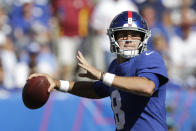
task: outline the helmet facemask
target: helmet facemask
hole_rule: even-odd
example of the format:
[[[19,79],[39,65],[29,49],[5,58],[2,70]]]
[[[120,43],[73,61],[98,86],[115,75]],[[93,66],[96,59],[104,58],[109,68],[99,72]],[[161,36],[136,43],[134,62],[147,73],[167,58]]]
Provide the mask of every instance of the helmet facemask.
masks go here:
[[[112,53],[114,53],[118,54],[124,58],[129,59],[138,55],[143,52],[147,50],[147,39],[148,39],[150,35],[149,34],[151,33],[145,33],[137,31],[135,32],[139,32],[141,35],[141,40],[117,40],[116,35],[115,35],[117,31],[122,31],[121,28],[120,30],[116,30],[114,31],[108,30],[108,35],[110,35],[110,44],[111,42],[110,49]],[[137,45],[137,48],[134,49],[130,49],[126,48],[126,44],[130,44],[130,43],[134,45]],[[130,31],[135,31],[136,30],[132,30]],[[121,43],[120,45],[119,43],[120,41]],[[129,31],[131,30],[127,30]],[[121,48],[120,46],[121,45]]]

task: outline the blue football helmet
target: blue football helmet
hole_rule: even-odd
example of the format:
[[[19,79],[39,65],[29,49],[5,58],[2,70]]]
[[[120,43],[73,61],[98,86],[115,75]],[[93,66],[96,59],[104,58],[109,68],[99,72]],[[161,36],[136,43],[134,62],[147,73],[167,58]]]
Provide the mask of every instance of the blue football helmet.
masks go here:
[[[147,50],[147,43],[148,39],[151,35],[151,33],[149,29],[148,28],[147,24],[143,18],[136,12],[130,11],[124,11],[116,16],[112,21],[107,32],[108,37],[109,35],[110,43],[110,49],[112,53],[114,53],[118,54],[123,57],[128,59],[134,57]],[[116,38],[116,32],[121,31],[123,30],[130,31],[134,31],[139,32],[139,33],[141,37],[141,41],[139,41],[139,45],[137,49],[131,50],[125,49],[121,49]],[[130,42],[130,40],[128,41],[127,39],[127,42]]]

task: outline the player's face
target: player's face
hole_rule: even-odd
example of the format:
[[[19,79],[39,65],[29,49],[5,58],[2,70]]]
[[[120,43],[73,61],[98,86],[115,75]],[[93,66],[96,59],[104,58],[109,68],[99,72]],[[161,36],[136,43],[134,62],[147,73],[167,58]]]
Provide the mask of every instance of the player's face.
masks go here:
[[[138,49],[138,47],[141,41],[141,36],[139,32],[134,31],[130,31],[124,30],[125,31],[121,31],[117,32],[116,36],[118,43],[120,47],[120,49],[127,50],[134,50]]]

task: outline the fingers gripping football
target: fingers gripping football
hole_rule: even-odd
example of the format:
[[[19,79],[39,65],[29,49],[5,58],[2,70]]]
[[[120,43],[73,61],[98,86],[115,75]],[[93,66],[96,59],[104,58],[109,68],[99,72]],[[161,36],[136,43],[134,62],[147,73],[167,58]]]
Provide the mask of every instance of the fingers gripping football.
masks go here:
[[[57,86],[56,83],[57,83],[56,80],[47,74],[39,73],[35,73],[31,75],[27,78],[30,79],[34,77],[42,76],[46,77],[50,84],[50,87],[48,88],[48,92],[51,92],[53,90],[55,90],[53,89]]]
[[[101,75],[101,72],[94,67],[88,63],[80,51],[78,51],[78,53],[76,57],[78,61],[78,66],[82,68],[88,72],[84,73],[80,73],[79,76],[81,77],[85,77],[96,80],[99,80]]]

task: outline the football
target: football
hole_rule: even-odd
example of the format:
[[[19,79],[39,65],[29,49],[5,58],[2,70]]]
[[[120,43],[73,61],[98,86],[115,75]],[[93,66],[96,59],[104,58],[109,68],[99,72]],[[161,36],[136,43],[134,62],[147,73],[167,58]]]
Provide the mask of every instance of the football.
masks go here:
[[[23,89],[22,93],[22,97],[24,105],[30,109],[36,109],[42,107],[47,101],[49,97],[50,93],[49,94],[48,89],[50,85],[47,79],[43,76],[37,76],[39,77],[34,77],[28,80],[27,81]]]

